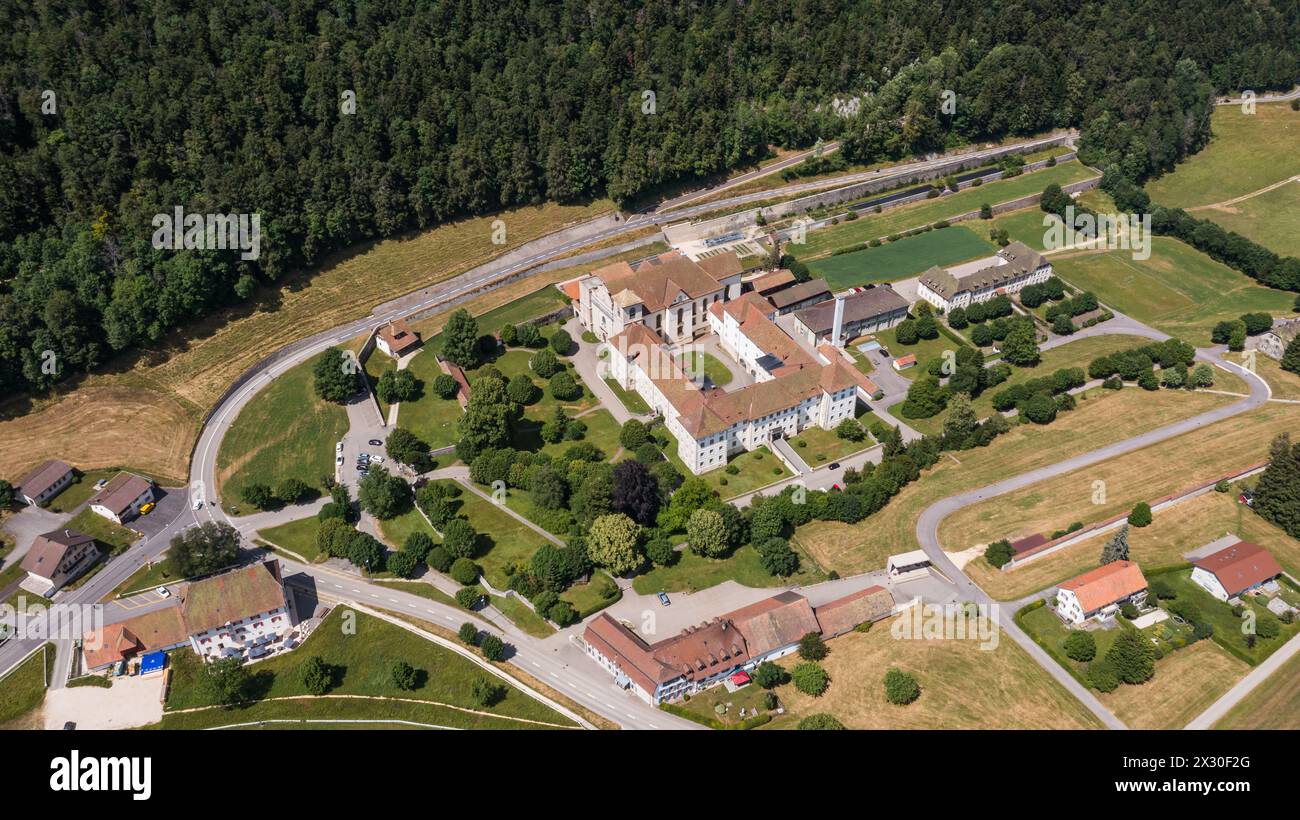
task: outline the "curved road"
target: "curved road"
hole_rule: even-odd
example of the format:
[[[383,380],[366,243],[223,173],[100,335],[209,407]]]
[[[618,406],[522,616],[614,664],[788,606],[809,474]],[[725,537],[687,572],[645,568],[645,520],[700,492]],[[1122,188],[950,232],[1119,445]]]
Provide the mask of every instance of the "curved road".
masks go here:
[[[1199,349],[1196,358],[1227,369],[1244,377],[1251,388],[1250,395],[1242,400],[1098,449],[979,488],[942,499],[925,509],[917,520],[916,539],[937,569],[951,580],[974,602],[1000,607],[956,565],[942,548],[938,533],[940,525],[947,516],[966,507],[1142,448],[1224,420],[1263,405],[1271,395],[1268,385],[1254,373],[1223,359],[1220,349]],[[1053,659],[1010,618],[1001,618],[999,626],[1059,682],[1082,702],[1110,728],[1126,728],[1096,697]],[[1131,324],[1125,323],[1114,328],[1116,332],[1131,334],[1137,331]],[[1149,328],[1142,334],[1154,338],[1169,338]]]

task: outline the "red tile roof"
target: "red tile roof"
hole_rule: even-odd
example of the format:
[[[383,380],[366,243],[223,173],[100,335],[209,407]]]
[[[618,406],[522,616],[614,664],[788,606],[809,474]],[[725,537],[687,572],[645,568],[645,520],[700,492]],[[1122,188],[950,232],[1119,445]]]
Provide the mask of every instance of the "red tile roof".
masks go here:
[[[890,591],[880,586],[874,585],[814,608],[814,613],[823,636],[829,638],[845,633],[863,623],[877,620],[888,615],[893,611],[894,601]]]
[[[418,345],[420,341],[419,337],[410,327],[406,320],[399,318],[388,323],[378,328],[377,332],[380,338],[385,342],[392,354],[399,356]]]
[[[796,593],[787,591],[721,616],[723,620],[731,621],[744,638],[747,651],[751,657],[763,655],[785,646],[795,643],[806,634],[820,632],[817,620],[806,598]]]
[[[1195,560],[1193,564],[1215,575],[1230,597],[1282,574],[1282,569],[1274,557],[1262,547],[1251,542],[1239,541],[1225,549]]]
[[[1060,584],[1060,588],[1073,591],[1085,613],[1095,611],[1128,597],[1146,588],[1147,583],[1138,565],[1130,561],[1118,560],[1084,573],[1066,582]]]
[[[139,615],[122,622],[105,626],[98,637],[93,631],[83,635],[83,644],[87,667],[91,669],[117,662],[135,654],[172,647],[187,641],[189,634],[181,616],[180,605],[176,604],[156,611]]]
[[[137,475],[123,472],[117,475],[95,496],[91,499],[90,504],[102,506],[120,517],[145,491],[153,486],[153,482]]]

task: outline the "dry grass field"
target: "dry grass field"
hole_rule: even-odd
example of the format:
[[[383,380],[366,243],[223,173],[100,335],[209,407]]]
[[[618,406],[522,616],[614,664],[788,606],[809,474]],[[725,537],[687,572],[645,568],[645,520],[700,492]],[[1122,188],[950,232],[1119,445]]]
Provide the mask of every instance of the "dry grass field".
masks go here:
[[[1152,525],[1144,528],[1131,528],[1129,537],[1131,558],[1144,567],[1166,566],[1184,562],[1183,554],[1229,533],[1266,547],[1292,574],[1300,573],[1300,543],[1237,502],[1234,495],[1211,492],[1155,512]],[[1000,600],[1016,600],[1061,582],[1097,566],[1103,544],[1110,534],[1103,533],[1010,570],[996,570],[981,557],[970,562],[964,569],[972,580],[994,598]]]
[[[407,238],[388,240],[343,253],[314,273],[296,275],[276,289],[265,289],[255,307],[244,306],[213,316],[169,337],[168,345],[110,363],[103,373],[86,378],[76,388],[33,405],[16,399],[0,410],[0,476],[17,477],[22,469],[46,457],[60,457],[83,469],[114,465],[128,466],[157,475],[181,479],[187,474],[189,457],[202,415],[239,374],[275,348],[368,314],[375,305],[461,273],[527,241],[611,209],[609,201],[577,206],[549,205],[519,209],[494,216],[462,220]],[[509,242],[504,246],[491,244],[491,222],[498,217],[507,223]]]
[[[1112,693],[1098,695],[1102,703],[1131,729],[1180,729],[1212,704],[1250,670],[1247,664],[1230,655],[1211,640],[1203,640],[1175,652],[1157,662],[1155,675],[1151,680],[1138,686],[1122,685]]]
[[[1004,538],[1013,539],[1037,533],[1050,534],[1077,521],[1089,524],[1130,510],[1136,503],[1155,499],[1266,461],[1270,442],[1276,434],[1295,427],[1300,413],[1294,406],[1272,403],[1201,430],[1057,477],[1029,488],[962,509],[945,519],[939,533],[946,549],[958,550]],[[1104,503],[1094,503],[1102,496],[1093,494],[1096,480],[1104,482]]]
[[[888,555],[917,548],[915,529],[918,516],[929,505],[945,497],[1071,457],[1236,400],[1219,395],[1164,391],[1153,393],[1128,389],[1082,403],[1077,410],[1063,414],[1049,426],[1020,425],[985,448],[951,454],[957,459],[946,457],[898,494],[884,509],[864,521],[855,530],[857,537],[836,537],[831,531],[823,538],[814,530],[809,544],[803,537],[806,526],[796,535],[821,567],[845,575],[882,568]]]
[[[899,640],[890,635],[891,621],[880,621],[867,633],[851,632],[828,642],[830,653],[822,663],[832,681],[826,693],[816,698],[798,692],[792,684],[779,687],[776,692],[791,714],[772,724],[777,727],[794,727],[800,718],[817,713],[829,713],[853,729],[1062,729],[1101,728],[1098,720],[1016,644],[1003,636],[994,650],[982,650],[977,640]],[[892,666],[912,674],[920,684],[920,698],[906,706],[891,705],[884,697],[883,674]],[[790,670],[798,663],[797,657],[782,662]]]
[[[1300,729],[1300,653],[1286,662],[1226,714],[1213,728],[1219,729]]]
[[[1300,156],[1294,149],[1300,142],[1300,112],[1292,111],[1288,103],[1257,104],[1254,114],[1245,114],[1239,106],[1216,106],[1212,122],[1213,139],[1208,146],[1179,165],[1173,172],[1147,184],[1146,189],[1154,201],[1167,207],[1187,208],[1212,204],[1247,194],[1300,172]],[[1209,212],[1197,215],[1212,218]]]

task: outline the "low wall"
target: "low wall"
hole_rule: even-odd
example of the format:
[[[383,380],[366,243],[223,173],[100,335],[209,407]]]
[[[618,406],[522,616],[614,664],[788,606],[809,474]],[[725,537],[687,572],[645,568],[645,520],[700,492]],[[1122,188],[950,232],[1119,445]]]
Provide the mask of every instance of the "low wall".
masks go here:
[[[1016,567],[1047,554],[1079,542],[1109,529],[1115,528],[1128,518],[1129,513],[1121,513],[1032,548],[1016,556],[1002,567],[1003,571]],[[1221,481],[1234,481],[1256,474],[1267,467],[1267,463],[1262,463],[1246,469],[1227,474],[1162,497],[1149,503],[1153,512],[1160,510],[1210,491]]]

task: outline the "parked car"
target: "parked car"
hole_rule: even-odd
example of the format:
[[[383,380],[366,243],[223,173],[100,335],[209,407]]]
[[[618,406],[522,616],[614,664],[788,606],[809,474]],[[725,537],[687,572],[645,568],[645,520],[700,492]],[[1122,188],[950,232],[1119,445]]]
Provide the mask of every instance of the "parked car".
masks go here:
[[[829,466],[830,469],[839,469],[841,465],[840,464],[839,462],[832,462]]]
[[[192,504],[192,510],[200,510],[205,506],[203,500],[200,498],[196,498]]]
[[[343,455],[341,454],[336,457],[336,465],[342,466],[345,460]]]
[[[383,441],[376,439],[371,439],[368,443],[372,446],[383,446]]]
[[[341,453],[344,447],[344,441],[340,441],[336,443],[336,451]]]
[[[367,461],[371,459],[370,453],[363,452],[358,455],[359,460]]]
[[[1254,495],[1253,491],[1247,488],[1243,488],[1239,496],[1239,503],[1245,504],[1247,506],[1253,508],[1254,500]]]
[[[153,511],[156,506],[155,502],[148,502],[140,507],[139,514],[142,515],[146,515]]]
[[[163,598],[167,598],[171,597],[171,593],[166,586],[160,586],[155,590],[158,595]]]
[[[657,596],[662,606],[670,606],[670,600],[666,593],[661,591]]]
[[[378,464],[383,464],[385,459],[381,456],[375,455],[370,458],[370,462]]]

